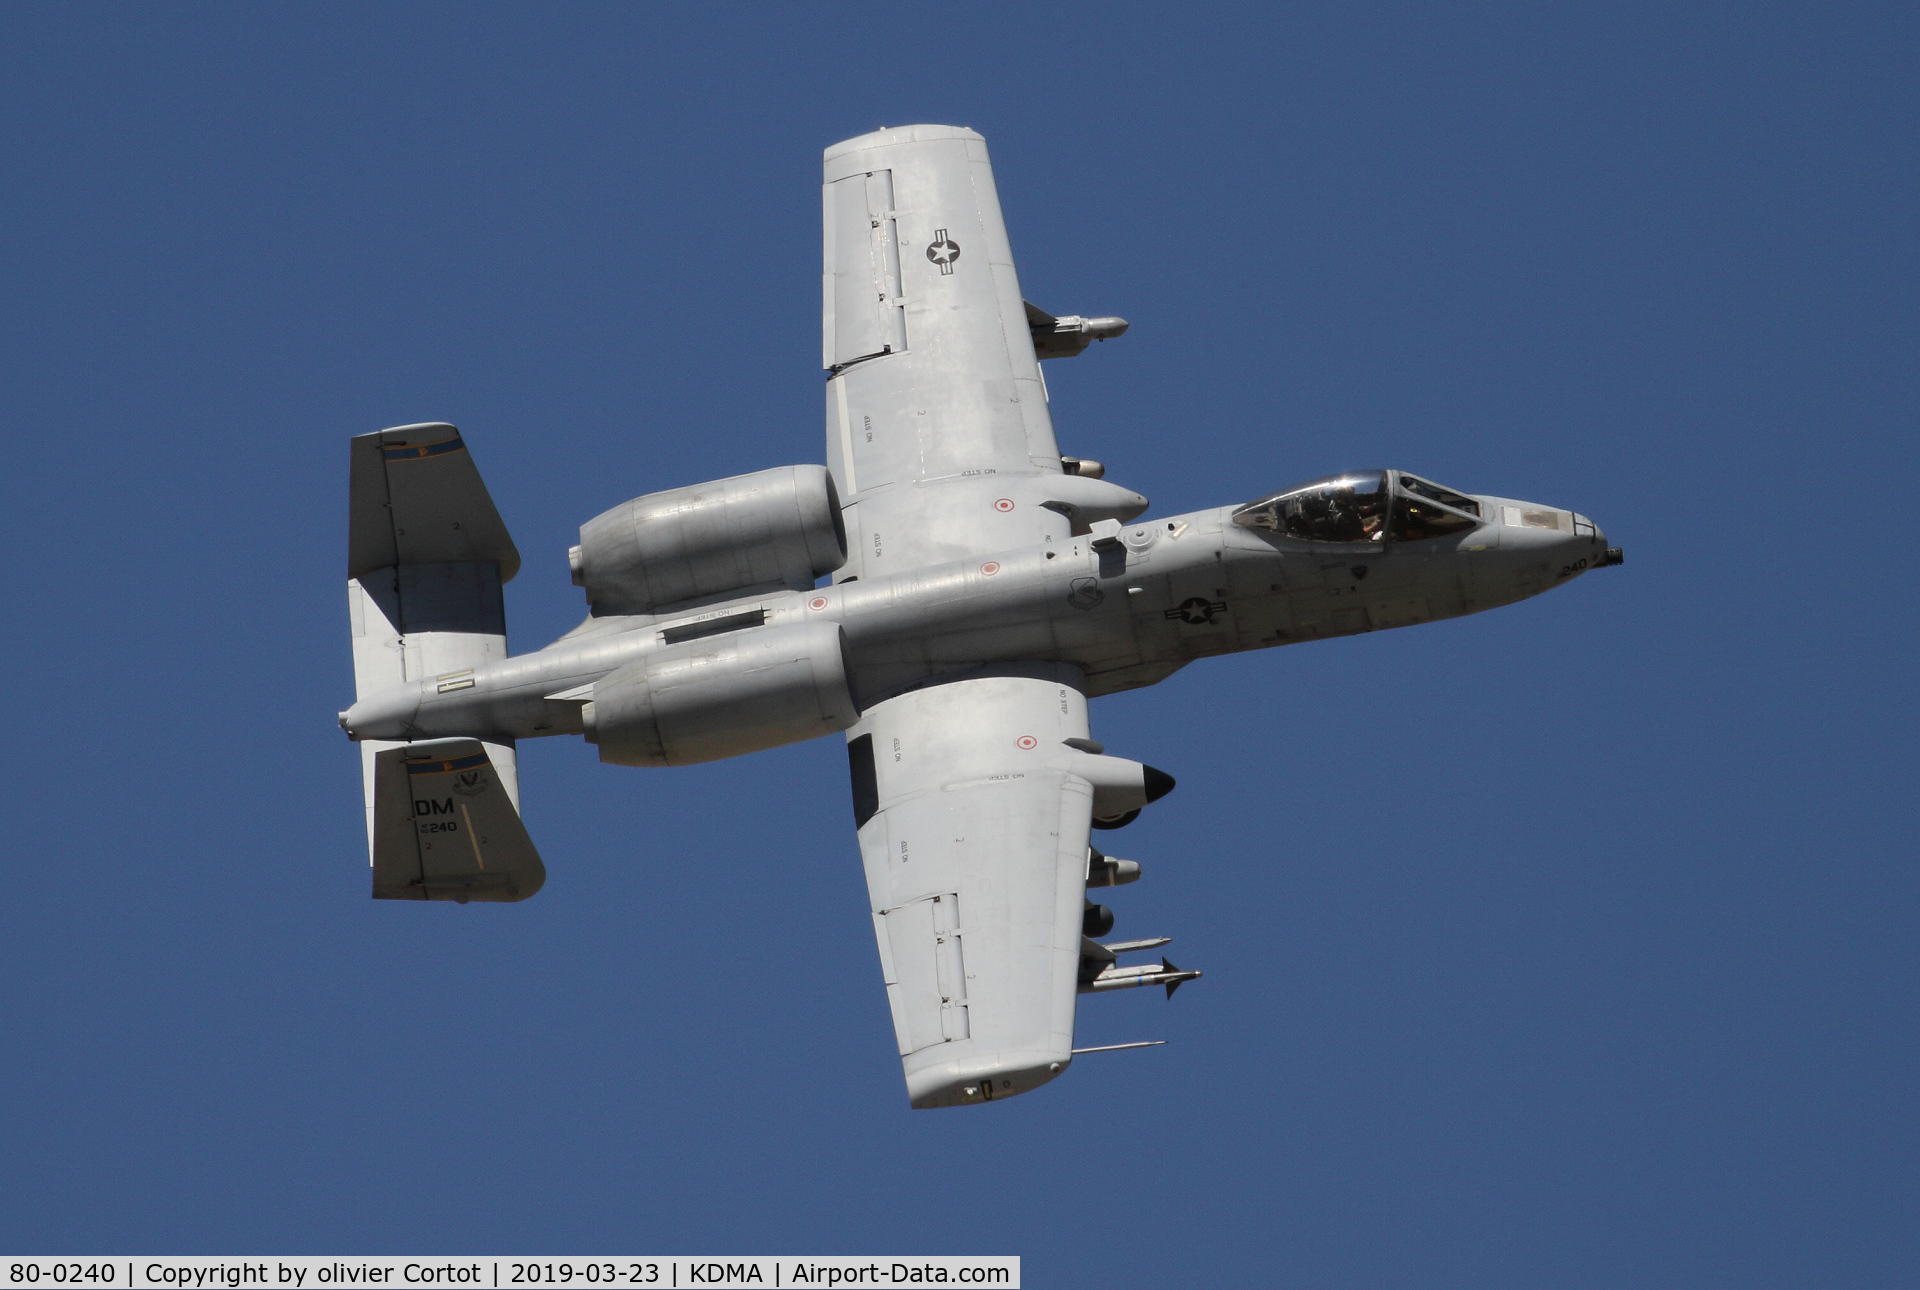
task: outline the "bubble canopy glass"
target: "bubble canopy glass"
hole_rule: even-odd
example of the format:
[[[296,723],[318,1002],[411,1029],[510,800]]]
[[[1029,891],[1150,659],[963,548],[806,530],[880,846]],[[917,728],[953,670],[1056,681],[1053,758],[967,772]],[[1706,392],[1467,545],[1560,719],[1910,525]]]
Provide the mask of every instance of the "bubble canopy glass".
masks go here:
[[[1421,479],[1390,471],[1356,471],[1304,483],[1246,504],[1232,513],[1234,523],[1305,541],[1365,545],[1443,537],[1475,528],[1479,507],[1471,498]]]

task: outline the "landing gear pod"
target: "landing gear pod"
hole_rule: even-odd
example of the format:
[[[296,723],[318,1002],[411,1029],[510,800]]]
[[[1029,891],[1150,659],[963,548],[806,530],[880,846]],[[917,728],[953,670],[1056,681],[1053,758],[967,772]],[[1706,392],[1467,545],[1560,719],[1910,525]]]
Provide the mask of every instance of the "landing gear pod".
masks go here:
[[[1096,786],[1092,828],[1106,830],[1121,828],[1138,818],[1144,806],[1159,800],[1175,788],[1176,780],[1164,771],[1139,763],[1104,756],[1075,762],[1073,770],[1087,778]]]

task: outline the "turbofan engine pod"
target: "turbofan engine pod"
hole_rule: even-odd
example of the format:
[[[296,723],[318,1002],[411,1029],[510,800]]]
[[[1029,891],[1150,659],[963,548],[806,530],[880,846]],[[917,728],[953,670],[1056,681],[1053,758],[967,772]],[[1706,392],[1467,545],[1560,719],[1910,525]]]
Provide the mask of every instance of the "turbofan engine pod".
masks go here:
[[[846,729],[859,719],[845,668],[843,631],[833,623],[809,623],[756,628],[684,643],[633,661],[597,682],[582,713],[584,732],[605,763],[636,766],[685,765],[781,746]]]
[[[801,464],[642,496],[605,512],[580,528],[581,542],[569,552],[575,584],[584,588],[595,616],[652,613],[660,607],[753,588],[810,590],[818,577],[838,569],[847,559],[847,542],[837,490],[824,466]]]

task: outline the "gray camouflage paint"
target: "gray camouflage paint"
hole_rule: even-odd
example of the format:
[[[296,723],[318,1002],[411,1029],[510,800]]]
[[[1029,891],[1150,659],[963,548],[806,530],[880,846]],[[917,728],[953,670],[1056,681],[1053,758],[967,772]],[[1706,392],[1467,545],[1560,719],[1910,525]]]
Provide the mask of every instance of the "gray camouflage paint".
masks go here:
[[[788,591],[715,601],[678,613],[592,619],[550,647],[474,667],[470,684],[444,693],[432,677],[380,691],[354,704],[341,723],[357,739],[412,739],[482,735],[504,740],[580,732],[579,698],[553,701],[548,696],[596,683],[622,666],[661,651],[711,652],[725,640],[718,635],[671,647],[661,641],[666,629],[762,608],[769,626],[827,621],[843,627],[853,691],[867,706],[934,678],[988,664],[1017,661],[1068,662],[1084,671],[1089,698],[1152,684],[1198,658],[1434,621],[1513,603],[1579,577],[1605,554],[1605,536],[1501,525],[1503,508],[1552,509],[1504,498],[1475,496],[1489,521],[1457,537],[1371,546],[1303,542],[1233,525],[1232,506],[1126,524],[1119,548],[1096,552],[1089,534],[805,592]]]
[[[1146,497],[1062,467],[1031,327],[1062,323],[1023,301],[984,140],[968,129],[913,125],[864,135],[826,150],[823,179],[823,354],[830,491],[819,467],[788,468],[643,498],[588,525],[573,558],[601,613],[542,651],[508,658],[494,570],[519,561],[451,426],[419,425],[355,440],[353,584],[357,701],[340,722],[366,750],[371,838],[376,761],[394,775],[394,740],[477,739],[515,803],[514,740],[583,732],[618,764],[676,764],[727,757],[844,729],[853,759],[855,809],[882,973],[912,1105],[955,1106],[1033,1090],[1071,1065],[1076,998],[1115,955],[1082,936],[1090,830],[1146,803],[1150,772],[1090,740],[1087,699],[1155,683],[1198,658],[1411,625],[1487,610],[1541,593],[1605,562],[1604,536],[1582,517],[1504,498],[1477,496],[1482,521],[1449,537],[1373,544],[1307,542],[1231,522],[1236,505],[1145,520]],[[808,587],[826,533],[806,492],[752,483],[809,479],[837,501],[847,555],[828,588]],[[1124,319],[1096,318],[1068,339],[1043,337],[1047,357],[1070,357],[1127,329]],[[686,566],[622,584],[620,564],[667,548]],[[651,607],[670,586],[715,593],[647,613],[608,615],[608,607]],[[751,508],[775,494],[801,526],[784,532]],[[504,855],[531,877],[538,858],[522,832]],[[703,508],[702,535],[674,533],[675,516]],[[432,610],[417,640],[402,629]]]

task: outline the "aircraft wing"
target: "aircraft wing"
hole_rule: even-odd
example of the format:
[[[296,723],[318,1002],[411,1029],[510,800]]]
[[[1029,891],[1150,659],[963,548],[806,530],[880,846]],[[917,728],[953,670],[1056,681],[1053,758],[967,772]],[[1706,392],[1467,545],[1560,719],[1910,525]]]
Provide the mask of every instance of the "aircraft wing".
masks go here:
[[[985,142],[970,129],[924,125],[882,130],[828,148],[824,166],[823,364],[831,374],[826,390],[827,454],[843,501],[853,552],[835,581],[879,575],[1067,537],[1074,522],[1140,513],[1147,499],[1096,479],[1063,477],[1027,308],[1022,299]]]
[[[848,736],[855,812],[881,964],[912,1106],[925,1108],[968,1104],[1030,1090],[1054,1078],[1072,1059],[1091,819],[1130,810],[1147,801],[1140,764],[1103,755],[1088,739],[1084,680],[1068,665],[1007,666],[898,696],[869,709]]]

